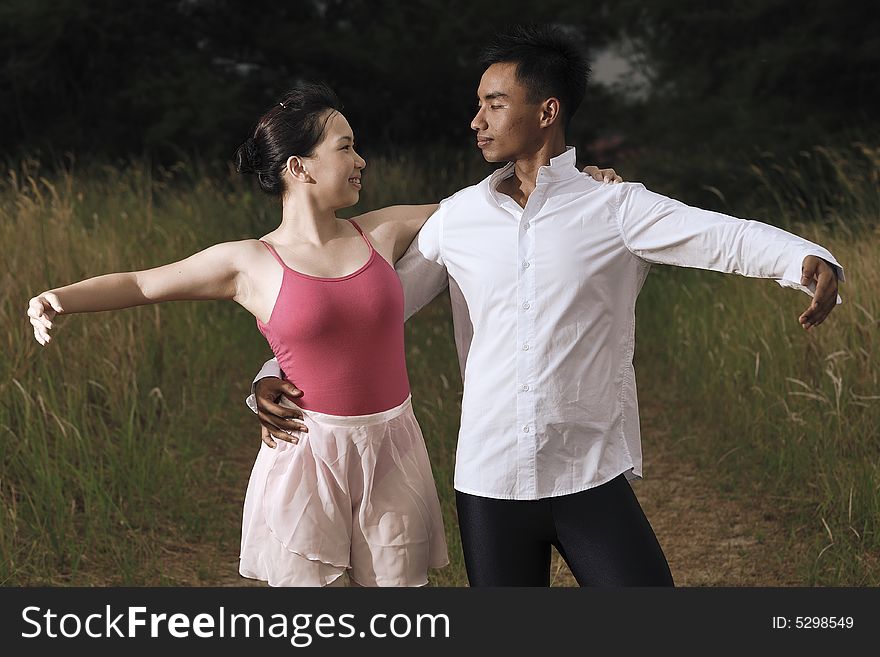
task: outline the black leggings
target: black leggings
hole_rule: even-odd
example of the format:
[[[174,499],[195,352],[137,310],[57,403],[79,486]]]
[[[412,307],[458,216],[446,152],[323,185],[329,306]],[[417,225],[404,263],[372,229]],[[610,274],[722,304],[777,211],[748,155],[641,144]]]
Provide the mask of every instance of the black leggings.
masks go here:
[[[667,561],[653,531],[625,477],[621,475],[603,485],[574,494],[535,500],[502,500],[471,495],[456,491],[456,501],[467,575],[471,586],[550,586],[550,545],[555,546],[581,586],[674,586]]]

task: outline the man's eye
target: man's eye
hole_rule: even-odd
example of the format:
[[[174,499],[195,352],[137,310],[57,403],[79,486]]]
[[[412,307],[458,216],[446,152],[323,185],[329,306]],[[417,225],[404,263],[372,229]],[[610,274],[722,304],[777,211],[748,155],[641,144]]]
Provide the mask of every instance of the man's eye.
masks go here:
[[[499,105],[490,105],[491,109],[500,109],[504,107],[505,106]]]

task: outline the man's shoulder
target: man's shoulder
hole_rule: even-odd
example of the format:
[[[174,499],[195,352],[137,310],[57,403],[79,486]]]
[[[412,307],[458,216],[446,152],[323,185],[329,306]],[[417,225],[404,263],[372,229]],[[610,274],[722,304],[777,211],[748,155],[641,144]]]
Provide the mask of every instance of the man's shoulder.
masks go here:
[[[491,174],[478,183],[465,187],[445,198],[441,202],[441,206],[454,206],[464,203],[481,202],[487,200],[489,182]]]

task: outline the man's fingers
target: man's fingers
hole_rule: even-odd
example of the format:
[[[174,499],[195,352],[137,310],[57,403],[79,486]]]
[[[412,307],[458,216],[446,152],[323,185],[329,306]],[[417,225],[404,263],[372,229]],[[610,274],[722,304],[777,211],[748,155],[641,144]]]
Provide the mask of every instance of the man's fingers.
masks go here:
[[[292,383],[288,381],[284,381],[282,385],[282,392],[290,399],[302,397],[303,393]]]
[[[833,309],[836,301],[836,291],[830,304],[815,297],[811,304],[799,318],[799,322],[808,330],[822,323],[827,317]]]
[[[287,419],[258,410],[258,416],[260,423],[270,431],[278,430],[283,432],[292,431],[308,433],[308,428],[304,423],[295,419]]]
[[[821,260],[816,257],[810,256],[806,256],[802,265],[802,273],[801,284],[806,286],[813,281],[818,267]]]
[[[282,406],[264,398],[257,398],[257,402],[258,414],[261,418],[265,416],[270,419],[272,424],[286,428],[292,428],[287,426],[282,426],[288,421],[303,420],[303,413],[299,410]]]
[[[292,444],[298,444],[299,440],[298,436],[287,434],[280,430],[275,429],[271,430],[264,426],[261,429],[261,440],[269,447],[274,449],[278,446],[276,440],[280,440]]]
[[[269,396],[264,396],[256,395],[256,399],[257,407],[269,414],[284,418],[291,417],[298,418],[302,418],[302,412],[295,408],[285,407],[275,401],[281,398],[275,395]]]
[[[261,429],[261,440],[270,448],[276,448],[277,444],[276,440],[278,440],[292,444],[298,444],[299,440],[298,436],[287,434],[279,430],[270,430],[264,426]]]
[[[271,448],[275,448],[276,444],[268,430],[265,426],[261,426],[261,441]]]
[[[831,281],[826,277],[820,274],[817,284],[813,300],[814,304],[823,309],[828,306],[829,297],[831,290]],[[834,295],[836,300],[836,291]]]
[[[285,442],[292,444],[298,444],[299,440],[299,436],[293,434],[289,434],[279,429],[275,429],[267,428],[267,431],[273,439]]]
[[[818,274],[818,278],[812,304],[808,310],[808,321],[813,325],[820,325],[836,305],[837,293],[836,275],[828,267],[820,267]]]

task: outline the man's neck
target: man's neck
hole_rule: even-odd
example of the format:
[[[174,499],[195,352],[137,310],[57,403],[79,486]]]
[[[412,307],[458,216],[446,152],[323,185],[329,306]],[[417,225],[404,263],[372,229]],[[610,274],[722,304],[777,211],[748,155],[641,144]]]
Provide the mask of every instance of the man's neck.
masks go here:
[[[521,207],[525,206],[531,193],[535,190],[539,168],[549,165],[552,158],[564,153],[566,149],[564,134],[558,138],[544,144],[537,151],[518,157],[514,162],[514,175],[507,178],[499,184],[498,190],[514,199]]]

